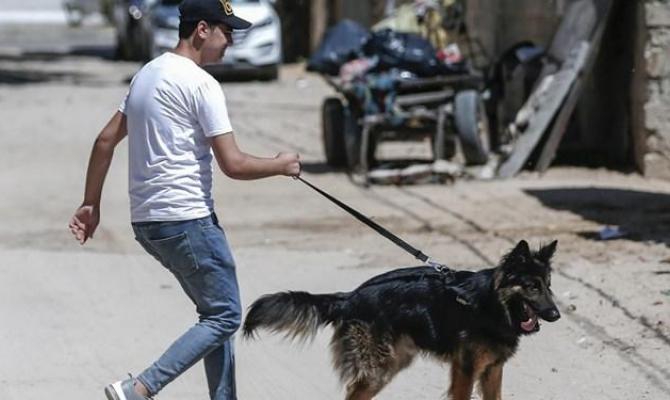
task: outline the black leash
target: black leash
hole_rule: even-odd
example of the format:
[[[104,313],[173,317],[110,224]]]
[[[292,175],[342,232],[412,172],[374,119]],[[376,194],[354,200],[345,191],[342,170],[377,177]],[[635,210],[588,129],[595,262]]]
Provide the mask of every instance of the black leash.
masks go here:
[[[412,246],[366,216],[320,189],[299,176],[295,176],[294,179],[301,181],[314,190],[349,213],[357,219],[370,227],[412,255],[417,259],[431,266],[439,272],[445,272],[450,270],[445,265],[435,262],[428,256],[421,251]]]

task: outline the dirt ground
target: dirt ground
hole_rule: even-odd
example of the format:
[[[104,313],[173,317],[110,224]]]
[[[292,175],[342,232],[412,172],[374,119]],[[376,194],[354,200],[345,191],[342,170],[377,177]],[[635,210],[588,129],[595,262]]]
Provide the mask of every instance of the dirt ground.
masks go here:
[[[223,82],[236,135],[243,150],[268,157],[279,151],[298,151],[304,161],[304,177],[362,211],[434,258],[455,268],[474,269],[492,265],[521,238],[535,246],[559,239],[552,285],[563,316],[555,324],[544,323],[539,334],[523,339],[517,355],[506,366],[503,394],[506,399],[661,399],[670,397],[670,183],[599,169],[553,168],[544,176],[527,173],[509,181],[462,181],[449,185],[372,186],[368,190],[352,184],[343,173],[326,168],[320,140],[319,102],[331,91],[317,76],[306,74],[300,65],[283,68],[279,82]],[[127,145],[119,146],[105,186],[101,225],[94,240],[82,247],[70,238],[66,223],[82,196],[85,167],[94,136],[118,106],[138,65],[83,55],[34,55],[29,57],[7,54],[0,56],[0,187],[0,316],[0,400],[103,398],[101,388],[129,372],[138,373],[196,319],[193,308],[172,277],[134,243],[129,223],[127,190]],[[235,253],[245,307],[262,293],[291,289],[326,292],[350,290],[370,276],[398,267],[417,264],[411,257],[290,177],[250,182],[232,181],[219,173],[214,181],[216,208]],[[240,399],[338,399],[344,396],[330,365],[327,328],[311,344],[296,346],[266,334],[253,343],[237,339],[238,387]],[[378,399],[440,399],[448,385],[448,368],[428,359],[416,362],[379,395]],[[158,399],[207,399],[203,368],[199,364],[159,394]],[[605,226],[619,226],[627,235],[615,240],[599,240],[598,232]]]

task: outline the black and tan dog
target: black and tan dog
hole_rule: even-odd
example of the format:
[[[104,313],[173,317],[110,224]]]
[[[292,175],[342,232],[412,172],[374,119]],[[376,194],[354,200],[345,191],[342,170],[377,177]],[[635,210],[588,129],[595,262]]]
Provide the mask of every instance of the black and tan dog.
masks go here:
[[[331,345],[334,356],[334,364],[347,388],[346,400],[371,399],[420,353],[434,356],[452,364],[449,394],[453,400],[469,400],[475,383],[479,381],[483,400],[500,400],[503,364],[516,352],[520,336],[539,331],[538,317],[551,322],[561,318],[550,291],[550,261],[556,249],[556,241],[533,252],[525,241],[520,241],[512,251],[504,257],[497,267],[476,272],[461,271],[439,272],[429,266],[399,269],[374,277],[351,292],[315,295],[304,292],[285,292],[263,296],[251,305],[244,324],[244,335],[249,338],[260,327],[275,332],[284,332],[290,337],[312,337],[321,326],[332,324],[335,330]]]

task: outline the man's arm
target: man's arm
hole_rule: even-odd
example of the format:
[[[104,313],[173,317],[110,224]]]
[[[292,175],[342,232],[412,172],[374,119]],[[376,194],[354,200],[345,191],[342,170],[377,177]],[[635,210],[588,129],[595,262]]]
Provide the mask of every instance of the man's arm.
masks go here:
[[[211,139],[211,145],[218,164],[223,173],[234,179],[247,180],[258,179],[277,175],[296,176],[300,174],[300,166],[298,153],[279,153],[275,158],[259,158],[243,152],[237,146],[233,132],[228,134],[218,135]]]
[[[92,237],[98,225],[100,217],[100,204],[103,184],[113,157],[115,146],[127,136],[126,118],[124,114],[117,111],[102,130],[96,139],[89,159],[84,197],[82,204],[76,211],[69,224],[70,230],[81,245],[90,237]]]

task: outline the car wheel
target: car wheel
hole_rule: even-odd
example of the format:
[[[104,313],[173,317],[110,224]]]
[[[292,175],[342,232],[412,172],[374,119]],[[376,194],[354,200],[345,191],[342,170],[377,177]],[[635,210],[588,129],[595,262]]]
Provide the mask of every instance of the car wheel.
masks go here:
[[[340,98],[334,97],[329,97],[323,102],[322,109],[322,138],[327,164],[332,167],[344,167],[347,163],[347,156],[345,152],[344,127],[344,107]]]
[[[138,51],[139,61],[145,62],[149,62],[153,59],[154,53],[153,36],[151,31],[150,22],[148,21],[148,17],[145,16],[140,20],[138,32],[139,43],[138,44]]]
[[[279,75],[279,67],[276,63],[275,65],[272,65],[264,67],[261,73],[260,78],[261,80],[266,81],[274,81],[278,79]]]
[[[454,102],[454,116],[456,128],[462,147],[464,156],[467,163],[478,165],[485,164],[488,160],[490,149],[490,144],[488,120],[483,100],[477,90],[465,90],[456,94]]]
[[[130,60],[131,52],[126,38],[124,38],[117,36],[115,49],[114,54],[114,58],[118,60]]]
[[[346,154],[347,168],[353,172],[359,170],[362,165],[361,154],[363,128],[354,113],[347,107],[344,114],[344,145]],[[375,158],[376,144],[375,136],[372,131],[369,137],[368,149],[366,155],[366,159],[368,168],[374,165]]]

